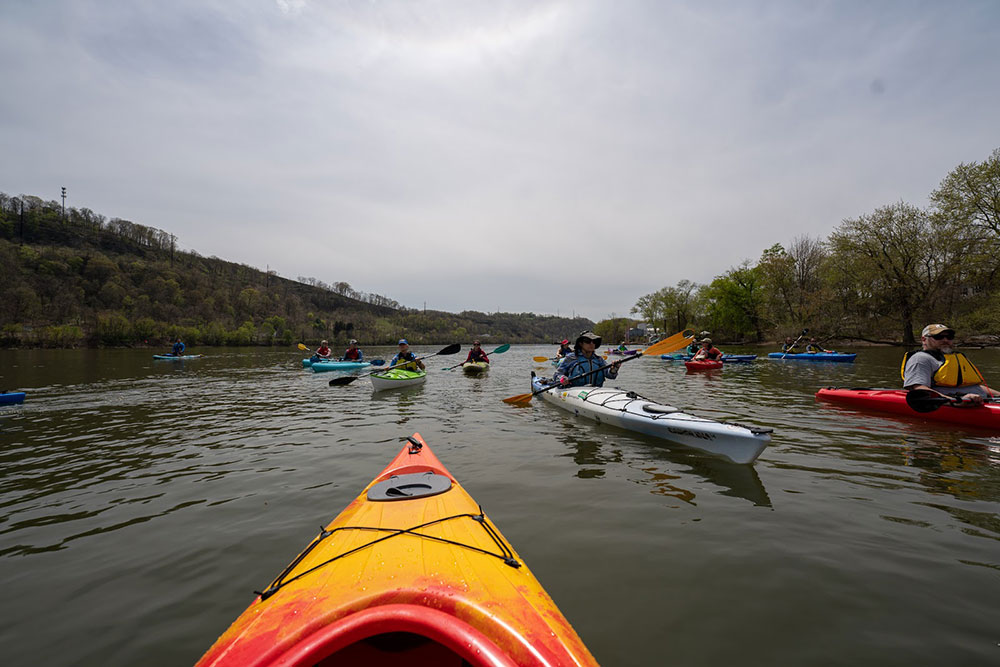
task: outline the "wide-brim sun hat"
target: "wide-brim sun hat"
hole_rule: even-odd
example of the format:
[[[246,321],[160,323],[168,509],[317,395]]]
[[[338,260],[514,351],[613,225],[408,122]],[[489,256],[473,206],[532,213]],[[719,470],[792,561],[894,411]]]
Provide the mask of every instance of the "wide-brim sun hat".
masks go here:
[[[580,334],[575,341],[577,345],[584,340],[589,340],[595,343],[595,349],[600,346],[602,342],[602,338],[596,334],[590,331],[585,331]]]

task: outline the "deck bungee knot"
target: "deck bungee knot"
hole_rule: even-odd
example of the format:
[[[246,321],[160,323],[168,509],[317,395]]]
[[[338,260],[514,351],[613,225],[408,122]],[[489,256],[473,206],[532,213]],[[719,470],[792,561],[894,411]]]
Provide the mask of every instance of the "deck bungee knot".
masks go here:
[[[324,529],[304,551],[263,591],[254,591],[262,600],[266,600],[285,586],[340,559],[398,536],[409,535],[467,549],[502,560],[505,564],[516,569],[521,567],[521,563],[514,559],[512,550],[488,522],[480,506],[480,514],[460,514],[442,518],[407,528],[398,529],[364,526],[342,526],[329,531]],[[300,562],[324,540],[339,532],[351,530],[390,533],[326,560],[288,579],[284,579]],[[468,544],[424,533],[418,531],[425,528],[445,522],[465,518],[469,518],[481,525],[501,552],[496,553]],[[403,501],[408,498],[395,498]]]

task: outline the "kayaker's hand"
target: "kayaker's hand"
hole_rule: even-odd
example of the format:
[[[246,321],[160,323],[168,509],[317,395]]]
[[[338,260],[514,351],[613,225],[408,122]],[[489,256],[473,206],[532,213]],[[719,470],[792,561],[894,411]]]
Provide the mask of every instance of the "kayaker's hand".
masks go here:
[[[569,385],[569,378],[565,377],[560,377],[559,382],[560,386],[565,387]]]
[[[962,402],[978,406],[984,404],[984,400],[982,396],[978,394],[969,393],[962,396]]]

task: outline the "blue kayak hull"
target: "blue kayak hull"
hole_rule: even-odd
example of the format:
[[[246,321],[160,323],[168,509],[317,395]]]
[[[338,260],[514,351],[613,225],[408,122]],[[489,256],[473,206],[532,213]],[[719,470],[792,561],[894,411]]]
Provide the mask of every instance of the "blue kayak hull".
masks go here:
[[[802,353],[786,354],[774,352],[767,355],[771,359],[801,361],[826,362],[853,362],[857,354],[827,353]]]
[[[168,355],[153,355],[153,360],[162,360],[181,361],[186,360],[197,359],[203,356],[199,354],[197,355],[184,355],[180,356]]]
[[[6,392],[4,393],[0,393],[0,405],[11,405],[23,403],[26,396],[25,392]]]
[[[722,358],[722,362],[748,362],[756,360],[759,355],[753,354],[724,354]],[[675,355],[667,354],[665,355],[661,355],[661,359],[668,360],[690,361],[694,355],[676,354]]]

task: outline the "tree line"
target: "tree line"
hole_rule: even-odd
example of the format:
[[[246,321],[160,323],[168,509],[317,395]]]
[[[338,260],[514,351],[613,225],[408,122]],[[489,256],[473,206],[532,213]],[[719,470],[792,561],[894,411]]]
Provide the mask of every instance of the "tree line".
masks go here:
[[[591,320],[520,313],[499,313],[423,311],[405,307],[385,296],[357,291],[346,282],[328,284],[314,278],[285,279],[274,272],[178,249],[176,235],[130,221],[96,214],[89,209],[62,208],[58,202],[0,193],[0,345],[49,347],[162,345],[179,336],[192,345],[288,345],[325,339],[342,346],[352,337],[368,345],[393,343],[401,337],[425,344],[465,342],[474,337],[505,342],[549,342],[593,326]]]
[[[929,196],[930,206],[923,208],[899,200],[853,218],[844,220],[825,238],[797,237],[785,246],[777,243],[765,249],[756,261],[748,259],[703,285],[685,279],[639,298],[631,311],[670,333],[686,328],[712,331],[714,337],[732,341],[759,342],[797,335],[803,328],[820,337],[909,345],[915,344],[924,323],[943,322],[958,328],[963,337],[979,335],[984,342],[998,342],[1000,329],[1000,147],[983,161],[957,165]]]

